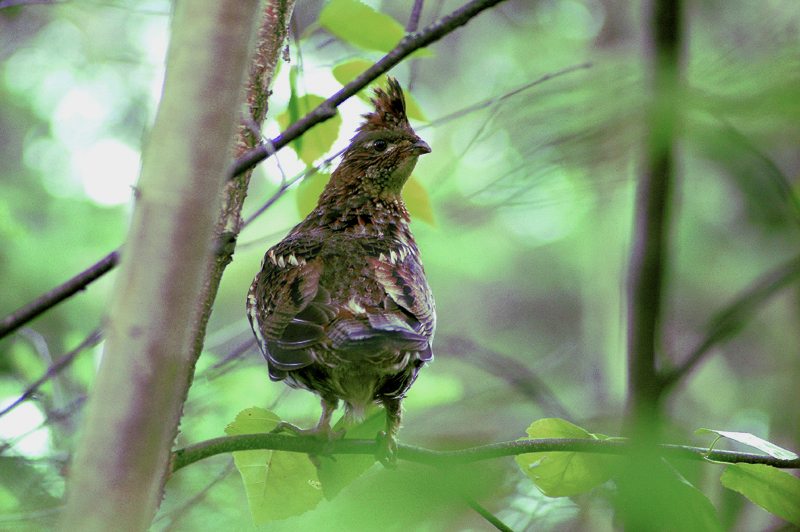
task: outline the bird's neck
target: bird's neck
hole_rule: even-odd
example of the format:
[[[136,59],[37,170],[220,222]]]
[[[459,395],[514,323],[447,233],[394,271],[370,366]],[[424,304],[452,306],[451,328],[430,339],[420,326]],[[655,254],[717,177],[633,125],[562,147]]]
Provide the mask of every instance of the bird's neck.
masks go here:
[[[371,232],[371,227],[380,232],[389,226],[398,226],[405,229],[410,221],[409,215],[402,198],[398,195],[383,199],[375,198],[365,195],[326,196],[322,195],[316,209],[311,213],[304,223],[337,230],[358,227],[367,232]]]
[[[394,225],[407,226],[410,218],[404,202],[400,194],[391,194],[384,197],[378,196],[363,187],[363,180],[340,180],[335,171],[333,176],[321,195],[316,208],[304,222],[333,228],[351,226],[355,224]]]

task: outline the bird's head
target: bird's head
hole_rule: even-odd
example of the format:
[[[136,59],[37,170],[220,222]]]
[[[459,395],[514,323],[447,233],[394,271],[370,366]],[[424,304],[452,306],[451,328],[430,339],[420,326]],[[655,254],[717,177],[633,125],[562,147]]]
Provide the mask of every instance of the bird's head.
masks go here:
[[[396,79],[389,77],[387,91],[380,88],[375,89],[375,97],[371,99],[375,110],[363,116],[364,121],[359,127],[349,146],[344,153],[342,162],[332,175],[329,185],[330,191],[339,190],[356,190],[377,199],[383,200],[399,196],[403,186],[413,171],[419,155],[431,152],[429,145],[415,134],[408,121],[403,91]]]

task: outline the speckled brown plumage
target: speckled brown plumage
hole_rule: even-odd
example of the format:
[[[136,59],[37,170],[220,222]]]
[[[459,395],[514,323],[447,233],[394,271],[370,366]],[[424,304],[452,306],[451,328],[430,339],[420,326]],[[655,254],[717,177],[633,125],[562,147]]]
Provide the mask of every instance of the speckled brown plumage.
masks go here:
[[[408,227],[409,217],[400,193],[420,154],[431,152],[429,146],[416,135],[407,120],[402,90],[396,80],[389,78],[388,90],[375,89],[374,111],[367,115],[325,188],[314,211],[266,254],[262,266],[251,287],[247,299],[248,318],[266,359],[272,380],[285,380],[290,386],[308,389],[321,395],[323,412],[318,426],[305,432],[333,439],[330,420],[341,398],[345,403],[345,425],[363,420],[367,406],[376,401],[384,406],[388,415],[382,460],[391,465],[396,459],[395,436],[400,424],[400,403],[422,366],[433,358],[431,347],[436,324],[435,307],[415,241]]]

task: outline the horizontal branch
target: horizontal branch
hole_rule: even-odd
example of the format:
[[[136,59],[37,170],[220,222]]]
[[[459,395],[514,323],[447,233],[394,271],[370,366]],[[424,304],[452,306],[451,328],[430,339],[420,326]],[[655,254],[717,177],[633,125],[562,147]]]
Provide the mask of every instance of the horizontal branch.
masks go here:
[[[398,459],[440,467],[453,466],[509,456],[538,452],[573,452],[626,455],[632,451],[631,443],[624,441],[575,439],[537,439],[505,442],[452,451],[438,451],[399,444]],[[171,463],[173,472],[203,459],[222,453],[247,450],[279,450],[325,456],[339,454],[356,454],[375,455],[379,450],[379,444],[373,440],[355,440],[321,441],[314,438],[265,433],[222,437],[202,442],[173,452]],[[762,455],[727,451],[721,451],[695,447],[662,444],[657,447],[662,457],[689,460],[708,460],[725,463],[749,463],[762,464],[785,469],[800,469],[800,459],[784,460]]]

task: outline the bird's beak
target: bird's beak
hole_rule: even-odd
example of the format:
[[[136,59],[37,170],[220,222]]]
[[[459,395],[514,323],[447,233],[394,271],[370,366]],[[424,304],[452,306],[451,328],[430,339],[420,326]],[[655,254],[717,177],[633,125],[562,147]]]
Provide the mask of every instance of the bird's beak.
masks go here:
[[[429,145],[422,139],[418,139],[415,143],[411,145],[409,149],[416,155],[424,154],[426,153],[430,153],[431,149]]]

